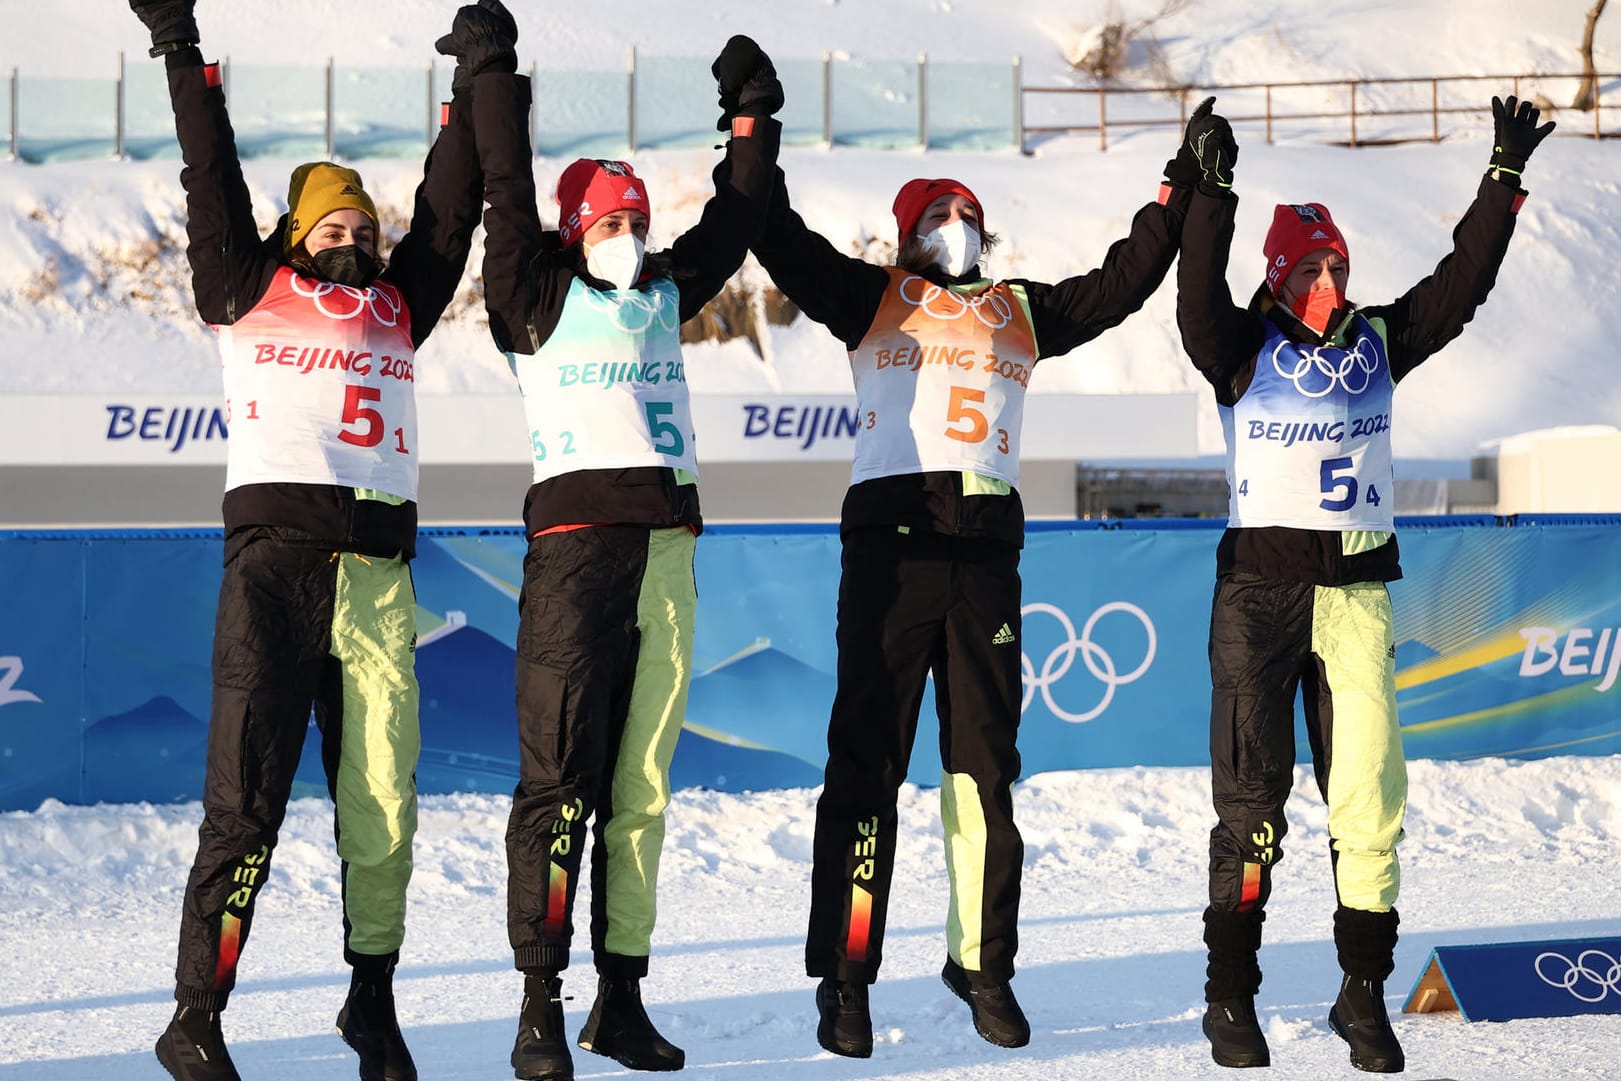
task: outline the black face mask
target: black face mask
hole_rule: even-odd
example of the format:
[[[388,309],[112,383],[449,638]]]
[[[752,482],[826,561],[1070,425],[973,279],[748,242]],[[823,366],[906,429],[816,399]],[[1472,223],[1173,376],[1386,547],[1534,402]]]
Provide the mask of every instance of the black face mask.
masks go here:
[[[375,256],[355,245],[346,245],[323,249],[308,258],[318,278],[339,284],[359,288],[368,286],[379,277],[381,267]]]

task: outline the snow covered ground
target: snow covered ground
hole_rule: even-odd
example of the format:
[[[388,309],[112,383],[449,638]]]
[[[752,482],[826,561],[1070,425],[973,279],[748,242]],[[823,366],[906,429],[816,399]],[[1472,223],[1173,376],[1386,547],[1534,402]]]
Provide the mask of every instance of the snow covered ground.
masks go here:
[[[869,1062],[838,1059],[816,1046],[812,984],[801,967],[815,792],[802,789],[740,796],[681,791],[670,811],[652,968],[644,993],[656,1023],[688,1053],[686,1077],[705,1079],[977,1078],[1011,1080],[1220,1077],[1199,1030],[1204,959],[1200,937],[1210,810],[1203,769],[1129,769],[1041,774],[1021,782],[1014,798],[1026,846],[1018,992],[1035,1029],[1028,1048],[1006,1052],[978,1039],[963,1007],[943,986],[945,884],[936,791],[906,788],[901,801],[902,836],[884,971],[871,996],[878,1043]],[[172,1009],[171,973],[182,886],[194,848],[200,806],[50,806],[0,817],[0,1081],[141,1081],[165,1077],[149,1049]],[[1615,876],[1621,832],[1621,757],[1415,764],[1403,861],[1402,938],[1386,996],[1394,1014],[1433,945],[1621,934]],[[504,798],[463,796],[425,800],[398,997],[402,1024],[424,1078],[457,1081],[506,1077],[521,985],[504,938]],[[355,1076],[352,1058],[330,1027],[347,986],[328,806],[309,799],[292,807],[224,1027],[244,1078],[289,1081]],[[1292,842],[1269,908],[1260,1011],[1279,1078],[1357,1077],[1324,1017],[1338,987],[1324,808],[1303,771],[1288,810]],[[1467,1024],[1454,1013],[1397,1017],[1412,1077],[1483,1081],[1616,1078],[1621,1054],[1621,1016]],[[578,1031],[595,989],[587,949],[565,976],[569,1031]],[[628,1076],[613,1061],[577,1051],[580,1078]]]

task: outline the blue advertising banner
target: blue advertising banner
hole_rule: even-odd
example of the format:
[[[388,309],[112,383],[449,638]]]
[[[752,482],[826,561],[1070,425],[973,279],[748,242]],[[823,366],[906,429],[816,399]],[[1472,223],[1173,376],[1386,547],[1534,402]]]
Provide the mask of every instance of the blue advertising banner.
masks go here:
[[[209,704],[211,634],[222,552],[219,531],[55,533],[0,533],[0,575],[11,603],[0,609],[0,809],[31,808],[47,797],[73,802],[195,799],[200,796]],[[1396,617],[1398,699],[1408,756],[1442,758],[1618,753],[1621,740],[1621,519],[1482,519],[1404,521],[1400,537],[1406,578],[1391,585]],[[1209,694],[1206,643],[1218,523],[1145,520],[1134,523],[1033,523],[1022,562],[1023,626],[1017,631],[1025,684],[1019,741],[1026,771],[1137,765],[1205,764]],[[695,671],[673,782],[733,791],[819,784],[835,678],[834,626],[841,548],[833,526],[722,526],[708,529],[697,546],[699,605]],[[413,569],[419,604],[418,678],[422,688],[420,791],[510,791],[516,779],[514,644],[525,541],[516,529],[424,529]],[[926,694],[909,780],[939,783],[932,690]],[[301,765],[295,795],[326,791],[312,739]]]

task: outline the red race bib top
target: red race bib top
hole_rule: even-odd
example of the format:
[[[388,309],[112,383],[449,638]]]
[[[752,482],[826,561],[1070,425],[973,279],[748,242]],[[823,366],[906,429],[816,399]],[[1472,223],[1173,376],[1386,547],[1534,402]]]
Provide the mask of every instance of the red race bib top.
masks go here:
[[[290,268],[281,268],[262,300],[236,324],[218,327],[229,428],[226,490],[255,483],[304,483],[375,489],[413,501],[417,498],[419,448],[414,391],[414,353],[403,296],[385,281],[361,289],[300,276]]]

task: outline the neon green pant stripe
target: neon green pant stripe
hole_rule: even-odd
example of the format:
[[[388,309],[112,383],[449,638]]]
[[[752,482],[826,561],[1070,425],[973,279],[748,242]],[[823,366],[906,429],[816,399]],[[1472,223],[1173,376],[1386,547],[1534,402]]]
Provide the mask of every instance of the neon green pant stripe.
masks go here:
[[[341,666],[343,718],[335,789],[339,856],[348,865],[343,904],[351,927],[348,946],[357,953],[382,956],[398,949],[403,941],[407,884],[412,874],[412,841],[418,821],[414,773],[420,749],[419,691],[414,672],[416,624],[414,588],[405,562],[343,553],[337,580],[331,651]]]
[[[972,777],[962,774],[943,773],[941,793],[945,852],[950,890],[947,930],[948,953],[965,969],[974,973],[981,970],[980,948],[983,939],[984,877],[988,832],[977,784]]]
[[[694,535],[686,527],[652,531],[637,615],[640,643],[624,733],[614,768],[612,784],[613,813],[603,833],[607,856],[605,905],[608,917],[604,946],[611,953],[627,956],[648,956],[656,914],[656,882],[665,829],[664,812],[670,797],[669,769],[685,713],[691,671],[696,594],[693,572]]]
[[[1317,587],[1314,601],[1313,650],[1322,660],[1332,697],[1332,727],[1327,799],[1329,833],[1337,855],[1336,881],[1340,902],[1347,907],[1376,912],[1390,911],[1398,897],[1400,877],[1395,845],[1402,839],[1408,781],[1395,706],[1393,617],[1388,593],[1384,583],[1362,583],[1344,587]]]

